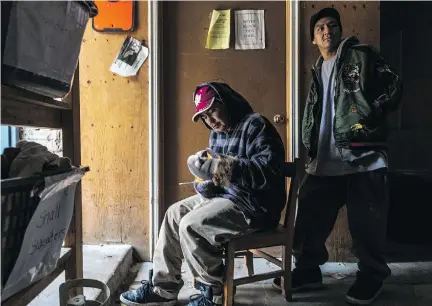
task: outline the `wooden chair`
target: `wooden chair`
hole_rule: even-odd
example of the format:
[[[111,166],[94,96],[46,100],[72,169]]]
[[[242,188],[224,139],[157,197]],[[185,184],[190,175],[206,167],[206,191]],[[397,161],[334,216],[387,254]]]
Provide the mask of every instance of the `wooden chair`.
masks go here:
[[[291,286],[291,268],[292,248],[294,224],[296,210],[297,198],[299,163],[298,158],[293,162],[284,163],[283,170],[284,176],[291,179],[290,181],[285,212],[278,228],[272,230],[253,233],[235,238],[225,244],[225,270],[224,293],[224,306],[233,306],[233,295],[234,287],[241,285],[278,277],[282,277],[281,285],[283,294],[287,301],[291,301],[292,297]],[[253,260],[253,255],[256,255],[280,267],[282,269],[277,271],[254,275]],[[234,279],[234,261],[235,257],[243,253],[248,271],[248,276],[236,279]],[[282,261],[258,249],[270,247],[281,246],[283,247]]]

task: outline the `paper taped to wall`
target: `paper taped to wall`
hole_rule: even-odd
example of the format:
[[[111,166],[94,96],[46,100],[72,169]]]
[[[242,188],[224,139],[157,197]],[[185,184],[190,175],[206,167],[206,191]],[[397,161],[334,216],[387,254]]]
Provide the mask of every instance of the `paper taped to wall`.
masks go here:
[[[225,10],[213,10],[210,25],[206,42],[206,49],[228,49],[230,40],[230,21],[231,9]]]
[[[236,32],[235,45],[235,49],[265,49],[265,29],[264,14],[264,10],[240,10],[235,12],[235,28]]]
[[[120,51],[117,55],[109,70],[121,76],[126,77],[132,76],[136,75],[138,71],[147,58],[149,54],[148,48],[142,45],[140,41],[136,39],[131,37],[127,37],[123,43]]]

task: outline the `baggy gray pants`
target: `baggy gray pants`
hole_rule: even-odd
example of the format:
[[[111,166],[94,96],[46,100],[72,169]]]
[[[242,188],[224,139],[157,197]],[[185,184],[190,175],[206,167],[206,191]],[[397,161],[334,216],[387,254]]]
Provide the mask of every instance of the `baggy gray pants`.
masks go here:
[[[196,280],[206,285],[210,285],[214,288],[222,288],[223,280],[223,252],[222,247],[223,243],[236,236],[249,233],[253,231],[242,212],[238,210],[233,202],[227,199],[221,198],[206,199],[199,195],[195,195],[174,204],[166,212],[160,231],[153,258],[153,283],[155,287],[154,292],[167,299],[176,299],[183,284],[181,277],[181,266],[184,259]]]

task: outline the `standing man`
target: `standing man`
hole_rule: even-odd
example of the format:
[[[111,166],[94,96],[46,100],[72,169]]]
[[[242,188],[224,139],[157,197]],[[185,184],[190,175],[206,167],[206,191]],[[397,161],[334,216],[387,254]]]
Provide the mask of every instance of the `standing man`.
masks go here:
[[[388,204],[387,169],[387,156],[384,144],[386,139],[385,126],[388,113],[397,108],[401,97],[401,79],[372,46],[361,45],[356,37],[351,37],[341,40],[342,28],[338,11],[332,8],[325,8],[311,17],[310,32],[312,43],[317,46],[321,54],[312,72],[313,78],[306,103],[302,126],[302,134],[303,142],[309,153],[310,160],[306,168],[306,175],[299,192],[299,204],[294,237],[294,255],[296,259],[296,267],[293,271],[292,278],[293,290],[322,287],[322,276],[319,266],[328,261],[328,253],[325,246],[325,242],[332,230],[339,210],[343,205],[347,205],[349,227],[353,242],[353,252],[359,261],[356,280],[346,295],[346,301],[352,304],[365,305],[372,303],[381,291],[384,279],[390,275],[390,270],[380,253],[386,237]],[[280,285],[280,279],[275,279],[274,286]]]

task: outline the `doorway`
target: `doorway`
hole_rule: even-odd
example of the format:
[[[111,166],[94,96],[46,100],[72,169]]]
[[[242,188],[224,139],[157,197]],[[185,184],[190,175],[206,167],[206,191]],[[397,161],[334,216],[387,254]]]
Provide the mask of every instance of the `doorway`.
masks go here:
[[[432,145],[430,141],[432,132],[432,93],[430,89],[432,82],[432,57],[430,56],[432,44],[428,34],[432,26],[432,2],[408,2],[381,2],[381,53],[400,74],[403,82],[403,93],[401,107],[390,116],[388,121],[389,133],[389,179],[391,203],[388,232],[390,240],[399,244],[390,247],[388,252],[399,259],[416,260],[432,259],[432,243],[430,221],[432,210],[429,191],[432,187]]]
[[[193,123],[191,119],[194,112],[192,94],[196,85],[206,81],[224,81],[240,93],[248,100],[255,111],[260,113],[272,121],[275,115],[280,114],[287,118],[286,77],[286,3],[281,1],[245,2],[202,1],[198,2],[178,1],[163,1],[163,8],[163,94],[164,150],[163,165],[164,179],[163,206],[160,210],[161,217],[170,205],[195,193],[192,185],[179,186],[180,182],[191,181],[192,177],[186,165],[188,156],[206,147],[208,143],[209,131],[200,123]],[[265,9],[266,48],[262,50],[234,50],[234,11],[240,9]],[[204,48],[213,9],[231,9],[231,41],[229,50],[211,50]],[[286,121],[282,124],[275,125],[287,147],[287,126]]]

